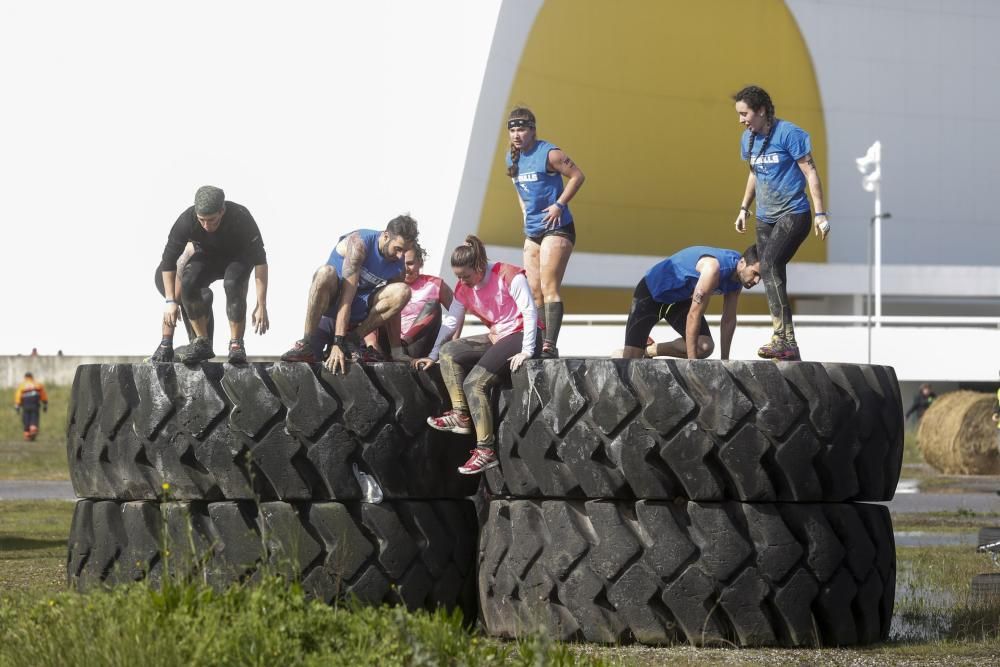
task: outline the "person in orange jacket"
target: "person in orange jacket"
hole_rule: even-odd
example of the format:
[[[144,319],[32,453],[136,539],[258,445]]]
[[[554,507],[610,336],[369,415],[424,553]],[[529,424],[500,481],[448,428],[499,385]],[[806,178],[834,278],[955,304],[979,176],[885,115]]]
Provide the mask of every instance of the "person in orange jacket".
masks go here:
[[[28,372],[24,375],[24,380],[17,388],[15,392],[15,411],[22,415],[24,430],[24,440],[29,441],[35,441],[39,431],[39,410],[47,411],[48,399],[46,391],[42,383],[34,380],[32,373]]]

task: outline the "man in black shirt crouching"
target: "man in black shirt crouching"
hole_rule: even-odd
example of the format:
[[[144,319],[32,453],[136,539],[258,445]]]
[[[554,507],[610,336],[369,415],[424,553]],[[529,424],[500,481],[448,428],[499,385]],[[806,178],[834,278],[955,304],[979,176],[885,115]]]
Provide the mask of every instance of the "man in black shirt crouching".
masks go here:
[[[268,270],[262,237],[254,219],[245,206],[226,200],[222,189],[205,185],[196,192],[194,205],[183,212],[170,230],[156,277],[156,285],[166,302],[162,323],[162,340],[150,360],[154,362],[173,362],[173,336],[181,305],[191,323],[195,336],[181,362],[193,363],[212,359],[214,354],[209,328],[211,305],[209,285],[222,278],[226,297],[226,310],[231,332],[228,354],[230,363],[245,363],[247,359],[244,340],[248,285],[251,267],[254,273],[257,303],[252,315],[253,330],[262,335],[270,328],[266,306]],[[189,241],[195,248],[181,274],[180,294],[176,294],[175,280],[178,260]]]

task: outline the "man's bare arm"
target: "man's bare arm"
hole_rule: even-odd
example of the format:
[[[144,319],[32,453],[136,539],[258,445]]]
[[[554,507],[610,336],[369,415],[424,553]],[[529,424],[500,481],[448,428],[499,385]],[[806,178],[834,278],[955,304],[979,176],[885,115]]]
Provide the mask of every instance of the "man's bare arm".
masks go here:
[[[342,279],[335,326],[335,335],[345,336],[350,323],[350,317],[351,305],[357,293],[361,269],[367,256],[367,252],[364,242],[357,233],[353,233],[346,240],[346,251],[344,257]]]

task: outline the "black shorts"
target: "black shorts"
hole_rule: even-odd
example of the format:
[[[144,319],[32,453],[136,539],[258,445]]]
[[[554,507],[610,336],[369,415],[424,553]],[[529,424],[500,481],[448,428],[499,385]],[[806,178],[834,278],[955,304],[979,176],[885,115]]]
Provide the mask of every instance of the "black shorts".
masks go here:
[[[635,289],[626,327],[625,345],[630,347],[645,348],[650,333],[658,321],[666,320],[682,339],[686,337],[686,323],[692,303],[691,299],[670,304],[661,303],[653,299],[644,277],[638,284]],[[702,315],[698,335],[712,337],[706,318]]]
[[[538,236],[534,236],[528,237],[528,240],[536,244],[540,245],[543,239],[550,236],[560,236],[569,239],[575,246],[576,237],[575,226],[574,222],[569,224],[555,229],[549,230]]]

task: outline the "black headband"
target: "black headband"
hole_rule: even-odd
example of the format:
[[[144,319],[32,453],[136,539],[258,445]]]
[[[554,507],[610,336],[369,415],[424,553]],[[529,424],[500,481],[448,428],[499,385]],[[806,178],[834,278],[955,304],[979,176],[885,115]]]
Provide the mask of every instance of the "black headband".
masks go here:
[[[508,130],[516,128],[528,127],[534,129],[535,127],[535,122],[529,119],[517,118],[508,120],[507,126]]]

